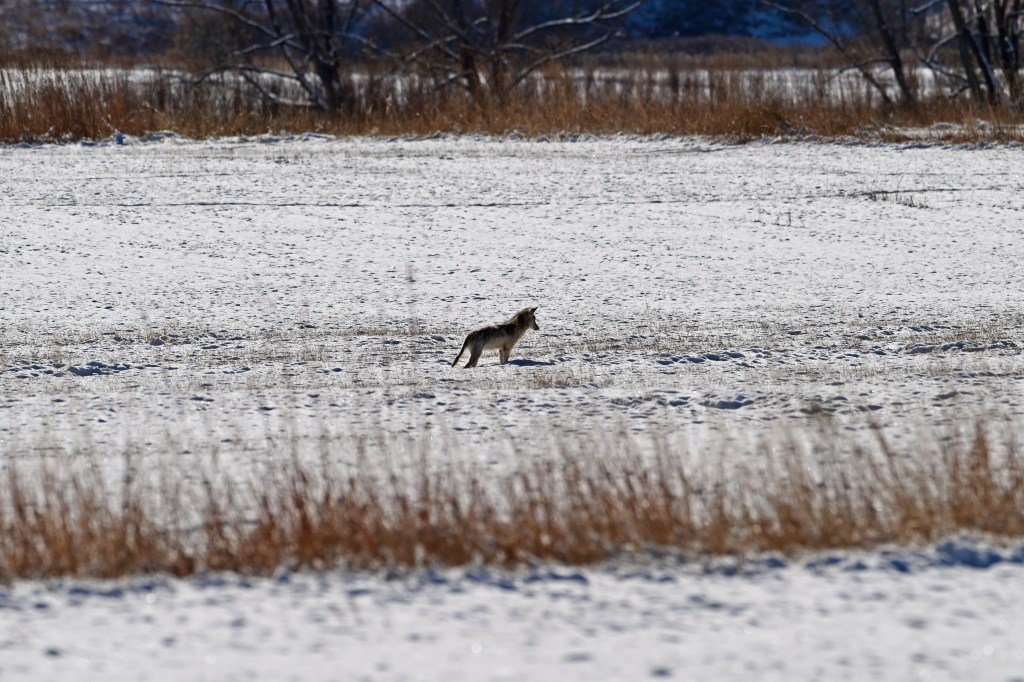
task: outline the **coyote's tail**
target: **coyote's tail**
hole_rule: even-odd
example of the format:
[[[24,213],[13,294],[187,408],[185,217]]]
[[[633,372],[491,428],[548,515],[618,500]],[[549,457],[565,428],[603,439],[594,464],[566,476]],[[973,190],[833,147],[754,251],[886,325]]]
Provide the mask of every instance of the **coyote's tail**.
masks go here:
[[[467,337],[460,351],[450,365],[454,367],[458,362],[469,345],[469,338]]]

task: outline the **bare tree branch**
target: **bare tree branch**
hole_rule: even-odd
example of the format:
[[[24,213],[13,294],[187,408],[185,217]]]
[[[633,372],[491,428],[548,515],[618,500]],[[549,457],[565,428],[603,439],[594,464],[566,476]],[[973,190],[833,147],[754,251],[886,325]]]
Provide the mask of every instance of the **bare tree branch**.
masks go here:
[[[839,52],[845,55],[849,55],[849,48],[838,31],[830,30],[810,12],[773,0],[758,0],[759,4],[775,10],[804,23],[824,38]],[[881,83],[873,72],[862,63],[853,63],[851,68],[856,68],[864,80],[874,88],[888,105],[894,103],[885,86]]]
[[[515,0],[421,0],[404,5],[399,9],[386,0],[370,0],[397,21],[412,36],[413,48],[405,54],[407,63],[419,64],[429,72],[440,74],[438,88],[444,88],[458,81],[472,96],[503,98],[546,64],[572,57],[602,45],[615,36],[613,24],[640,6],[644,0],[607,0],[583,10],[567,9],[560,15],[540,1],[529,3]]]
[[[526,67],[522,69],[512,82],[513,86],[518,85],[538,69],[549,63],[577,54],[590,50],[606,42],[614,35],[610,32],[590,42],[567,48],[558,52],[550,53],[542,56]]]
[[[607,3],[589,14],[552,20],[530,27],[512,36],[512,41],[518,41],[536,33],[561,28],[592,25],[602,21],[611,21],[622,17],[632,12],[642,4],[642,0],[616,11],[611,11],[611,7],[615,3]]]
[[[188,9],[196,9],[220,13],[231,18],[245,26],[272,37],[276,37],[275,33],[267,27],[253,20],[242,13],[217,3],[188,0],[150,0],[155,4],[164,6]]]
[[[327,110],[337,109],[341,104],[345,88],[343,79],[346,56],[345,43],[369,45],[354,38],[355,25],[362,9],[369,3],[364,0],[148,0],[154,4],[194,12],[206,12],[229,19],[239,31],[225,35],[224,44],[228,49],[223,63],[211,71],[235,70],[266,99],[277,104],[310,106]],[[306,98],[302,101],[283,98],[268,91],[253,73],[278,76],[287,75],[289,81],[296,83]],[[286,74],[268,67],[266,56],[275,55],[286,63],[291,72]],[[247,37],[252,37],[250,44],[243,44]]]

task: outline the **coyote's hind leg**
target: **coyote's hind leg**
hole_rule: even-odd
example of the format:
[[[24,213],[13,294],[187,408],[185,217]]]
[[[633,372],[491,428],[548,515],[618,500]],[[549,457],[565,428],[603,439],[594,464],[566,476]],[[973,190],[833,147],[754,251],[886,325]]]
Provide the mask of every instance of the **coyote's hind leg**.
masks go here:
[[[470,345],[470,339],[471,338],[467,337],[461,349],[458,354],[450,365],[454,367],[457,364],[469,345]]]
[[[467,363],[463,368],[472,368],[477,366],[478,361],[482,354],[483,350],[482,345],[473,345],[471,348],[469,361]]]

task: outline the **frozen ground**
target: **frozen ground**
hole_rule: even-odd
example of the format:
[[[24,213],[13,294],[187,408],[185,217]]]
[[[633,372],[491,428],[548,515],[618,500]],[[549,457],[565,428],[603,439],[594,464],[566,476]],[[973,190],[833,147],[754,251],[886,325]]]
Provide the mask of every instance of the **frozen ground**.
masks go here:
[[[1024,593],[1024,548],[996,551],[963,543],[950,543],[927,551],[826,557],[788,566],[777,560],[752,561],[733,576],[728,566],[709,570],[659,561],[651,565],[610,566],[599,570],[543,569],[513,575],[483,571],[433,572],[400,579],[334,574],[300,574],[253,580],[215,576],[188,580],[136,580],[125,583],[20,584],[0,591],[0,675],[3,679],[288,680],[640,680],[644,679],[871,680],[1024,680]]]
[[[128,442],[141,448],[153,468],[216,449],[232,471],[252,475],[252,464],[336,434],[432,435],[443,447],[497,465],[558,433],[600,434],[618,428],[691,442],[799,429],[821,420],[862,435],[870,417],[897,441],[920,429],[946,429],[989,413],[1019,425],[1024,414],[1024,180],[1021,149],[762,144],[730,147],[698,140],[497,141],[467,138],[414,141],[299,139],[191,143],[169,138],[144,144],[0,148],[0,466],[81,449],[116,463]],[[458,574],[395,581],[342,575],[292,576],[289,583],[208,579],[95,585],[22,583],[0,591],[0,678],[65,679],[76,677],[245,678],[397,679],[714,678],[1009,679],[1022,674],[1020,563],[1004,562],[983,570],[937,561],[905,575],[891,566],[859,571],[848,560],[824,571],[797,564],[735,576],[673,566],[603,568],[537,580]],[[493,351],[475,371],[449,367],[466,331],[536,304],[541,331],[526,335],[505,367]]]
[[[691,434],[803,424],[809,415],[831,415],[841,423],[862,426],[868,414],[896,433],[918,424],[941,425],[985,412],[1019,418],[1024,410],[1024,267],[1024,179],[1020,148],[968,149],[790,145],[725,146],[694,140],[615,140],[549,143],[483,140],[178,142],[172,138],[157,144],[0,149],[0,445],[23,452],[89,436],[89,443],[152,442],[155,434],[170,435],[192,452],[212,438],[224,448],[283,428],[306,435],[331,430],[455,433],[460,443],[488,446],[503,438],[534,438],[555,428],[588,432],[613,426]],[[538,305],[541,332],[526,335],[504,368],[492,352],[475,372],[448,367],[469,328],[504,318],[523,305]]]

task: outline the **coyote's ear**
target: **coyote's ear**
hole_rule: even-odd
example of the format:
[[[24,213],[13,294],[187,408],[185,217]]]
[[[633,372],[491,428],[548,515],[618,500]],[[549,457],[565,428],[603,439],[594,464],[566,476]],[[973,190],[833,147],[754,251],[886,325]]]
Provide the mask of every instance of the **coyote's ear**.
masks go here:
[[[534,313],[535,313],[538,307],[534,307],[529,310]]]

